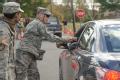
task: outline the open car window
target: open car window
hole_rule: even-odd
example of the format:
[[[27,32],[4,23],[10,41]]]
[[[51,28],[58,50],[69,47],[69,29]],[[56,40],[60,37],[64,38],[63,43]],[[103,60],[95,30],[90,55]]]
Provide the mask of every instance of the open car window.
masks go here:
[[[75,37],[79,38],[82,33],[82,32],[84,29],[86,25],[87,24],[82,24],[84,25],[81,25],[80,29],[75,33]]]
[[[87,25],[81,35],[79,39],[79,42],[82,49],[84,49],[88,48],[88,42],[89,42],[92,35],[94,31],[94,27],[93,29],[94,24],[90,23],[92,24]]]

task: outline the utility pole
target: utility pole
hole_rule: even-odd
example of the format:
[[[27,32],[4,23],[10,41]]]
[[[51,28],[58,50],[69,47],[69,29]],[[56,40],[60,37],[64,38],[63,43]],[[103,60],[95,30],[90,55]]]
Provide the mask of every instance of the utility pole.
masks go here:
[[[73,5],[73,0],[71,0],[71,9],[72,15],[73,27],[73,32],[75,33],[76,32],[75,21],[75,13]]]

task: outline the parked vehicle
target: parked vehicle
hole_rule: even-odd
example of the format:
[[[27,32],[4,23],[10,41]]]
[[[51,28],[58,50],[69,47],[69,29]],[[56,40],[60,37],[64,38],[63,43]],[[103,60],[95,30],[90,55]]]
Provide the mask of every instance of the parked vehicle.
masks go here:
[[[56,17],[51,16],[48,21],[47,28],[47,30],[51,32],[55,35],[60,36],[58,37],[62,37],[62,25],[60,23],[59,19]]]
[[[66,45],[61,44],[62,48],[67,49],[60,54],[59,59],[59,80],[120,80],[120,21],[116,20],[98,20],[94,21],[91,21],[87,22],[83,25],[84,27],[84,28],[78,37],[79,37],[77,42],[69,43]],[[59,48],[61,48],[60,45],[59,43]]]

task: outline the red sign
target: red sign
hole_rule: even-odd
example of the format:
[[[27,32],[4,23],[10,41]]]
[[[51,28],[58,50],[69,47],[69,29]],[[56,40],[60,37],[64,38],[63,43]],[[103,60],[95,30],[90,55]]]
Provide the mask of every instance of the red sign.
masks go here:
[[[85,15],[85,11],[83,9],[80,9],[76,10],[76,16],[79,18],[83,18]]]

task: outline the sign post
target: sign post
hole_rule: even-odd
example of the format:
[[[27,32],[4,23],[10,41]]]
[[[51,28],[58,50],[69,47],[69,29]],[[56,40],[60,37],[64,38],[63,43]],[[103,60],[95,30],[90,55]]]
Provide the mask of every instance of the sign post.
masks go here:
[[[76,32],[75,21],[75,14],[73,4],[73,0],[71,0],[71,6],[72,18],[73,22],[72,20],[73,26],[73,32],[75,33]]]

